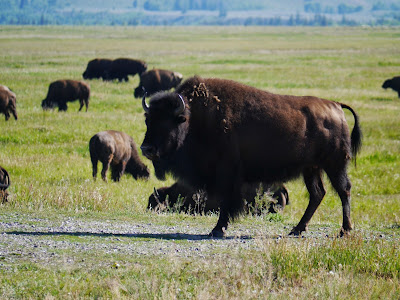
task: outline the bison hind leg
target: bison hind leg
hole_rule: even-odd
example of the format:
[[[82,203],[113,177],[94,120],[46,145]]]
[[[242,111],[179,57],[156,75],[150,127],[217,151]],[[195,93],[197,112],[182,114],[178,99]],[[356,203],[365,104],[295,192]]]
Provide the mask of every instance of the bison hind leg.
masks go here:
[[[296,227],[295,226],[289,234],[297,236],[303,232],[307,230],[307,226],[313,215],[320,204],[326,192],[322,179],[322,170],[319,168],[307,168],[303,173],[304,181],[306,185],[307,189],[309,193],[309,203],[304,214],[299,223]]]
[[[83,99],[79,99],[80,107],[79,106],[79,111],[81,111],[84,105],[84,100]]]
[[[98,161],[97,158],[91,157],[92,167],[92,175],[94,180],[96,180],[98,168],[97,170]]]
[[[109,168],[113,158],[113,154],[112,154],[108,157],[107,161],[103,161],[102,164],[103,164],[103,168],[101,173],[103,181],[107,182],[106,174]]]
[[[351,184],[350,180],[347,175],[346,166],[340,168],[335,168],[326,170],[328,176],[334,188],[338,194],[340,198],[342,203],[343,217],[343,222],[342,227],[340,231],[340,236],[347,235],[352,229],[351,219],[350,216]]]

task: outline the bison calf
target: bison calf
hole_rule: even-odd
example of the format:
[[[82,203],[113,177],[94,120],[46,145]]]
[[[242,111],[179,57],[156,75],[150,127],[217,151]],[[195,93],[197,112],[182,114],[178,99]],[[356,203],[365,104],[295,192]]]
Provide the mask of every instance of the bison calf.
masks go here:
[[[103,131],[98,133],[91,138],[89,144],[89,148],[93,170],[93,178],[96,179],[97,173],[97,165],[99,160],[104,166],[101,173],[103,181],[106,181],[106,174],[111,165],[111,177],[113,181],[119,181],[122,175],[126,172],[131,174],[135,179],[140,178],[149,178],[149,170],[140,160],[133,138],[126,134],[127,133],[111,130]]]
[[[8,172],[2,167],[0,165],[0,199],[1,203],[3,203],[7,202],[9,193],[5,190],[10,186],[10,180]]]
[[[165,91],[178,86],[182,80],[183,77],[181,73],[166,70],[158,69],[154,69],[145,72],[140,75],[140,81],[139,86],[135,89],[134,94],[134,98],[142,97],[145,91],[148,95],[152,95],[160,91]]]
[[[161,210],[165,208],[172,208],[187,213],[198,213],[217,212],[219,209],[219,205],[213,199],[209,199],[206,192],[203,190],[198,190],[196,191],[186,186],[179,181],[168,187],[163,187],[153,191],[155,192],[149,197],[147,209]],[[289,196],[285,186],[283,185],[270,185],[259,183],[252,184],[244,184],[242,187],[242,197],[245,201],[245,213],[261,214],[261,212],[267,209],[271,213],[276,213],[287,205],[289,204]],[[257,197],[265,192],[270,193],[274,201],[256,201]]]
[[[6,121],[10,118],[10,113],[12,113],[16,121],[18,118],[16,108],[16,96],[14,92],[13,92],[7,87],[3,85],[0,85],[0,113],[4,113]]]
[[[42,109],[52,109],[58,105],[59,111],[66,111],[68,107],[66,103],[75,101],[79,99],[80,105],[79,111],[81,111],[83,106],[86,105],[86,111],[88,110],[90,94],[90,89],[89,85],[84,82],[80,81],[70,80],[57,80],[50,84],[46,98],[42,102]]]
[[[393,77],[392,79],[388,79],[383,83],[382,88],[387,89],[387,88],[391,88],[392,89],[398,93],[398,97],[400,98],[400,76],[396,76],[398,77]]]

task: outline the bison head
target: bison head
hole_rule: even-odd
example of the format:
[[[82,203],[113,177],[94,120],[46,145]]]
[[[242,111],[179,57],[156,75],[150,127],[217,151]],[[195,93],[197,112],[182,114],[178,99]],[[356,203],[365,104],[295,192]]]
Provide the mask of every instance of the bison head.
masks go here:
[[[188,131],[188,127],[189,111],[182,96],[176,93],[167,93],[163,92],[155,95],[150,101],[150,105],[146,104],[145,95],[142,100],[142,105],[145,112],[147,130],[141,148],[143,155],[152,161],[155,168],[157,178],[161,179],[165,179],[165,172],[168,167],[168,161],[174,157],[181,146],[182,146]]]
[[[175,87],[179,85],[183,78],[183,75],[182,74],[178,72],[174,72],[173,75],[173,86]]]
[[[383,83],[382,88],[386,89],[391,87],[392,83],[392,81],[393,80],[389,79],[387,80]]]
[[[52,102],[52,101],[45,99],[44,99],[41,104],[43,110],[52,109],[55,107],[55,103]]]

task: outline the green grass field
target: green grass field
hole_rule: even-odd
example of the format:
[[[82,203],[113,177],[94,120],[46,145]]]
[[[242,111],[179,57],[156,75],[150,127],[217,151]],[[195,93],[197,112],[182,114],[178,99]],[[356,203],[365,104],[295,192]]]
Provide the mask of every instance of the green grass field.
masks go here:
[[[265,215],[259,217],[245,216],[231,227],[254,228],[257,247],[252,249],[230,247],[205,257],[176,257],[172,255],[152,255],[141,257],[136,255],[91,253],[80,254],[90,266],[57,264],[42,265],[24,258],[9,264],[8,257],[0,252],[0,298],[54,298],[215,299],[326,299],[399,299],[400,292],[400,100],[394,91],[380,88],[384,80],[400,74],[400,30],[396,28],[294,28],[244,27],[161,27],[153,28],[129,27],[0,27],[0,83],[9,87],[17,94],[18,121],[4,121],[4,116],[0,114],[0,164],[9,171],[11,179],[9,203],[0,206],[0,221],[37,218],[75,217],[84,220],[115,220],[121,222],[198,227],[207,235],[216,221],[216,215],[188,217],[177,213],[154,214],[146,210],[147,200],[154,188],[172,184],[173,178],[161,183],[156,179],[150,161],[142,159],[153,171],[149,181],[136,180],[125,175],[119,183],[92,181],[88,143],[91,136],[102,130],[113,129],[127,132],[140,145],[146,132],[140,99],[133,99],[133,91],[139,82],[137,76],[126,83],[90,81],[91,95],[89,112],[78,112],[79,102],[70,103],[67,112],[42,111],[40,104],[46,95],[49,83],[58,79],[80,79],[88,61],[96,57],[112,58],[127,57],[144,59],[149,66],[177,71],[188,77],[194,75],[231,79],[276,93],[298,95],[313,95],[349,104],[359,114],[364,136],[362,151],[357,159],[357,169],[352,163],[348,168],[352,184],[352,218],[355,230],[351,237],[342,239],[330,238],[270,239],[264,236],[286,234],[300,219],[308,202],[306,189],[301,179],[288,183],[291,204],[276,218]],[[328,192],[310,223],[310,231],[331,236],[339,231],[342,215],[340,200],[326,180]],[[116,269],[109,266],[108,261],[125,261],[124,267]],[[345,113],[349,124],[353,125],[353,115]],[[171,242],[185,245],[190,242],[183,239]],[[126,243],[137,243],[137,238],[126,239]]]

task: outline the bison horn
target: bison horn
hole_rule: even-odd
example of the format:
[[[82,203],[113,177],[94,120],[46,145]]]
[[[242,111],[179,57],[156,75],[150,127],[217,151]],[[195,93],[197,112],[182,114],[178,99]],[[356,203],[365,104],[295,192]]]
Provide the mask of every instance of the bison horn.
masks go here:
[[[145,112],[148,113],[149,111],[149,107],[146,102],[145,97],[146,99],[146,94],[148,93],[145,93],[142,99],[142,105]]]
[[[185,108],[185,103],[183,98],[179,93],[178,95],[180,99],[179,103],[180,103],[178,108],[175,111],[175,115],[178,115],[184,112]]]
[[[160,196],[158,192],[154,186],[154,192],[153,193],[154,195],[157,199],[158,201],[160,198]]]

